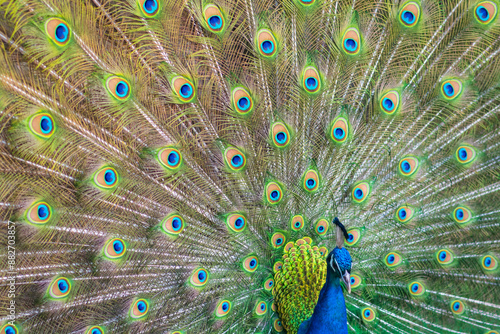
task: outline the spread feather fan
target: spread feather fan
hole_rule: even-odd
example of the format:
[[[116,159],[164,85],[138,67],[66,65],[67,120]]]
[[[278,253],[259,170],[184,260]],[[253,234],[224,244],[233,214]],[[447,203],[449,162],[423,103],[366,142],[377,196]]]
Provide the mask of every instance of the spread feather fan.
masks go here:
[[[22,0],[0,0],[0,184],[1,248],[0,334],[37,333],[324,333],[497,333],[500,329],[500,36],[499,1],[456,0]]]

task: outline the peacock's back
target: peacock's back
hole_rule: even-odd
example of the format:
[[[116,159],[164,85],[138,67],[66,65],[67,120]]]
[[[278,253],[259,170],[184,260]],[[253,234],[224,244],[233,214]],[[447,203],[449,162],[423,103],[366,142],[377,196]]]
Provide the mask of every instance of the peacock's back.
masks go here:
[[[500,254],[500,131],[500,26],[498,1],[426,0],[395,1],[381,0],[6,0],[0,2],[0,178],[1,249],[0,322],[1,334],[32,333],[257,333],[285,332],[284,312],[273,298],[273,286],[299,276],[300,265],[326,266],[320,255],[283,269],[286,244],[305,240],[313,252],[327,254],[336,246],[332,217],[339,217],[349,231],[345,245],[352,257],[351,294],[345,294],[350,333],[486,333],[500,328],[499,258]],[[305,310],[287,309],[297,324],[309,315],[322,279],[303,289]]]

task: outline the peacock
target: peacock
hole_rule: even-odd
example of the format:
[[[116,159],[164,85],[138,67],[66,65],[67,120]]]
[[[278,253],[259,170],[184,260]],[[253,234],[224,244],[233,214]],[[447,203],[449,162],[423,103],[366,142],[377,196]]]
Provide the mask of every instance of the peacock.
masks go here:
[[[172,334],[237,333],[341,334],[346,333],[500,333],[500,1],[496,0],[1,0],[0,7],[0,203],[1,227],[0,334],[52,333],[63,334],[158,333]]]

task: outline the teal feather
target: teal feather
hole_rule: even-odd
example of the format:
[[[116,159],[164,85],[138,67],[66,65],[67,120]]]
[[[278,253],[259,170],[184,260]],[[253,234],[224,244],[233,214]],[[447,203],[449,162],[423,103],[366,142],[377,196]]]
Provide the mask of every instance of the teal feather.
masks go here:
[[[498,0],[347,1],[265,0],[178,1],[170,0],[6,0],[0,4],[0,211],[3,238],[0,299],[0,328],[3,333],[241,333],[294,332],[272,285],[283,284],[292,262],[303,265],[300,277],[316,277],[320,270],[305,259],[287,261],[288,244],[303,240],[318,257],[327,255],[337,246],[346,248],[352,257],[351,294],[335,280],[333,321],[346,318],[348,333],[493,333],[500,330],[500,223],[500,155],[499,136],[500,28]],[[316,303],[321,286],[299,285],[292,289],[311,313]],[[332,218],[339,217],[352,239],[338,241]],[[318,312],[302,328],[323,328]],[[7,307],[15,301],[15,320]]]

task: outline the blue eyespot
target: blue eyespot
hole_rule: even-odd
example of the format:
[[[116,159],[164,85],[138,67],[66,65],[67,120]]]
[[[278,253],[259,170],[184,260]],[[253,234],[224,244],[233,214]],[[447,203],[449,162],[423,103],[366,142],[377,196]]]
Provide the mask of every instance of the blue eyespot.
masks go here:
[[[389,255],[388,259],[387,260],[389,264],[390,264],[394,263],[395,259],[395,256],[393,255]]]
[[[401,164],[401,165],[403,172],[407,173],[411,171],[411,166],[409,162],[405,161]]]
[[[262,310],[266,310],[264,309],[266,308],[264,303],[263,302],[260,306],[261,311]]]
[[[123,251],[123,246],[121,242],[117,240],[113,242],[113,248],[117,253],[121,253],[122,249]]]
[[[206,279],[206,275],[204,271],[200,271],[198,274],[198,279],[202,282]]]
[[[228,303],[226,302],[225,301],[222,305],[222,309],[223,311],[227,311],[229,307]]]
[[[402,15],[402,18],[405,23],[409,24],[413,24],[415,21],[415,16],[412,12],[408,11],[404,11]]]
[[[118,96],[123,98],[123,97],[127,96],[129,90],[127,82],[121,81],[116,85],[115,92]]]
[[[454,90],[453,86],[449,83],[447,83],[443,86],[443,90],[445,94],[449,97],[452,97],[454,94]]]
[[[244,160],[243,159],[241,155],[237,154],[238,155],[234,155],[231,160],[231,164],[236,168],[241,166],[242,165]]]
[[[456,217],[460,220],[462,220],[464,218],[464,214],[463,209],[458,209],[456,212]]]
[[[336,139],[340,140],[344,138],[344,134],[346,132],[341,128],[335,128],[334,131],[334,135]]]
[[[178,231],[182,226],[182,222],[180,218],[176,217],[175,216],[172,220],[172,227],[174,231]]]
[[[357,43],[354,39],[350,38],[348,38],[344,40],[344,46],[348,51],[353,52],[357,50]]]
[[[69,286],[65,280],[60,280],[58,283],[58,289],[59,289],[61,293],[66,293],[68,291],[69,287]]]
[[[458,153],[459,157],[459,159],[463,161],[467,160],[467,155],[468,157],[467,150],[464,148],[460,148]]]
[[[146,0],[143,5],[143,9],[144,9],[146,13],[150,14],[154,14],[158,8],[158,4],[156,0]]]
[[[97,329],[93,329],[91,333],[94,334],[102,334],[102,331],[101,330],[96,328]]]
[[[407,213],[405,209],[400,209],[402,210],[399,210],[398,214],[400,219],[403,220],[405,220],[407,216]]]
[[[221,28],[222,26],[222,21],[221,17],[217,15],[212,15],[208,20],[209,25],[211,29],[217,30]]]
[[[313,77],[310,77],[306,79],[306,83],[307,89],[311,90],[315,90],[317,88],[318,84],[317,79]]]
[[[371,313],[371,311],[369,310],[365,310],[364,314],[366,318],[370,317]]]
[[[413,292],[417,292],[419,289],[419,285],[416,283],[412,285],[412,290]]]
[[[255,259],[252,259],[249,264],[251,269],[255,268],[255,267],[257,263]]]
[[[42,133],[46,134],[50,133],[53,129],[52,121],[49,117],[45,116],[42,116],[40,122],[40,126]]]
[[[320,232],[324,231],[324,227],[323,226],[319,226],[318,229],[319,233]]]
[[[241,228],[244,224],[244,220],[241,218],[237,218],[235,222],[235,226],[238,228]]]
[[[388,98],[384,98],[382,103],[384,108],[389,111],[392,111],[394,108],[394,104],[392,100]]]
[[[184,98],[189,98],[192,94],[193,91],[191,85],[187,83],[186,83],[182,85],[180,89],[180,95]]]
[[[57,41],[61,43],[65,42],[68,38],[69,30],[67,26],[63,23],[61,23],[56,27],[55,32],[55,37]]]
[[[275,136],[276,141],[280,144],[282,144],[286,142],[287,138],[287,136],[285,132],[278,132]]]
[[[107,185],[112,185],[114,182],[115,184],[116,176],[113,170],[107,170],[104,175],[104,180]]]
[[[179,154],[177,152],[173,151],[171,151],[168,156],[167,161],[169,165],[173,166],[177,165],[177,164],[179,160]]]
[[[18,333],[16,329],[11,325],[7,325],[5,328],[4,333],[7,334],[16,334]]]
[[[243,111],[247,110],[250,106],[250,99],[249,101],[248,97],[243,97],[238,100],[238,105],[239,109]]]
[[[261,43],[261,49],[265,54],[269,54],[273,53],[274,49],[274,44],[273,42],[269,40],[266,40]]]
[[[138,303],[137,304],[137,308],[141,313],[145,312],[145,311],[147,307],[145,302],[141,301]]]
[[[298,228],[301,226],[301,222],[300,221],[296,221],[295,223],[295,227]]]
[[[360,199],[363,198],[363,191],[361,189],[357,188],[354,192],[354,195],[356,199]]]
[[[50,212],[47,206],[43,204],[42,204],[38,206],[38,217],[40,220],[44,220],[48,218]]]
[[[277,238],[275,242],[276,242],[277,245],[281,245],[283,243],[283,239],[281,238]]]
[[[486,21],[488,20],[490,16],[488,11],[485,7],[481,6],[480,6],[476,9],[476,13],[478,17],[481,21]]]
[[[277,200],[279,197],[279,192],[277,190],[273,190],[271,193],[271,197],[273,200]]]
[[[307,187],[310,189],[314,188],[316,184],[316,180],[315,180],[312,178],[311,178],[307,180],[306,183]]]
[[[353,238],[354,240],[354,235],[353,237],[352,233],[349,233],[348,236],[348,241],[352,242]]]

